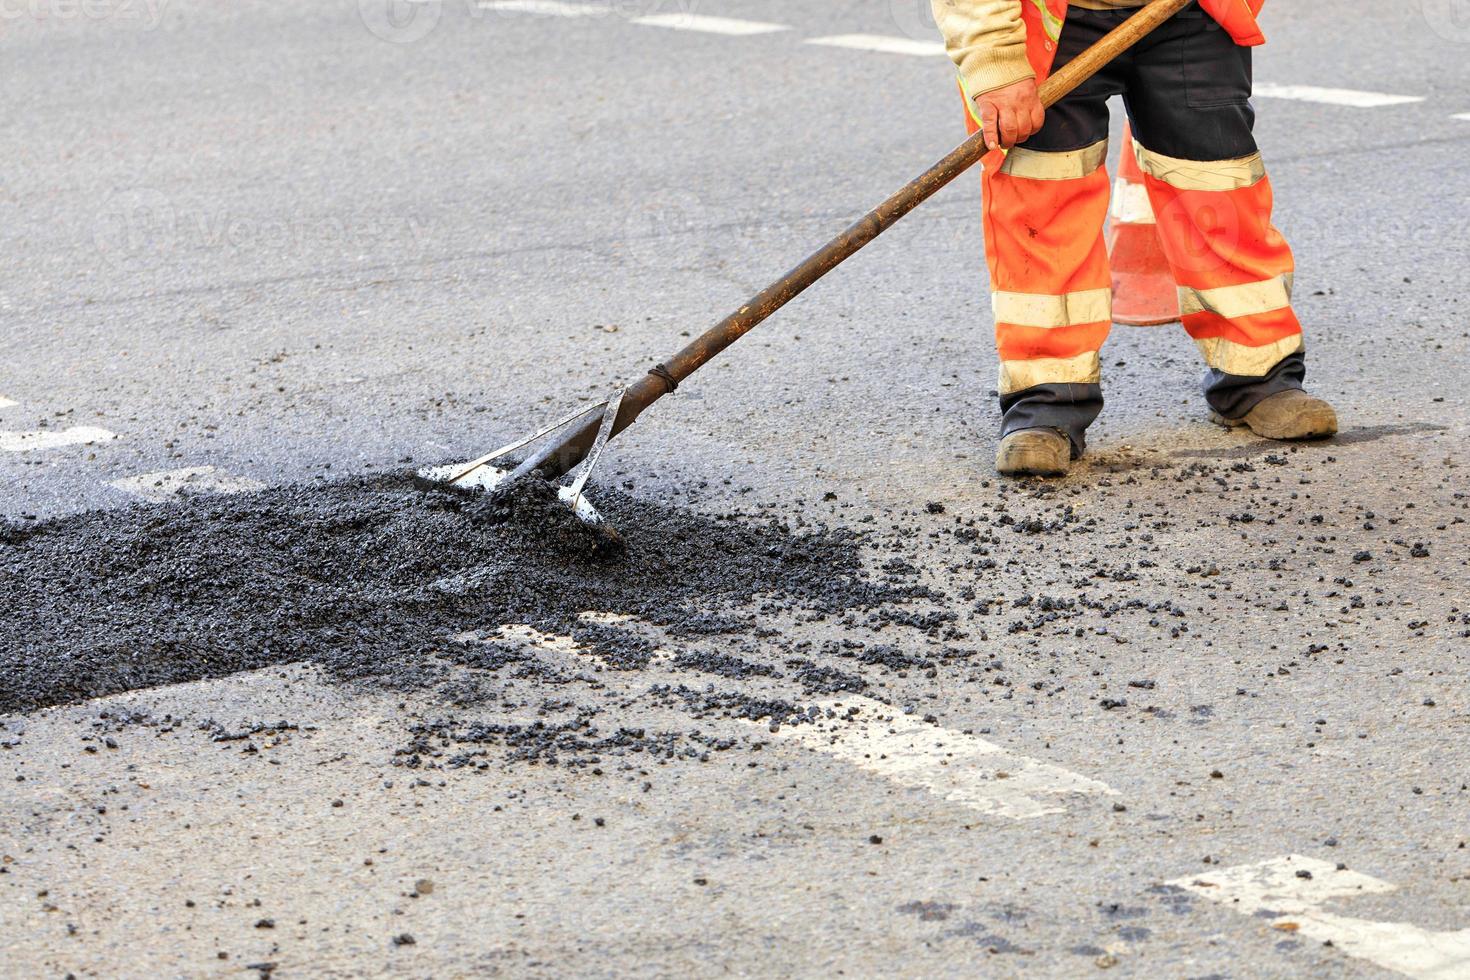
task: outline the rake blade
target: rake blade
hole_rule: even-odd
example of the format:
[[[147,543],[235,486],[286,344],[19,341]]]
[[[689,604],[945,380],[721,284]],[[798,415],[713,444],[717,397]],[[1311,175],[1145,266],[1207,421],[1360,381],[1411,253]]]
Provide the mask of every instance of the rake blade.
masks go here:
[[[564,433],[558,438],[549,440],[512,470],[490,465],[493,461],[561,430],[596,411],[601,413],[601,423],[594,449],[578,468],[580,472],[572,484],[558,487],[558,497],[584,522],[594,525],[604,524],[602,516],[586,498],[584,488],[606,444],[623,395],[621,389],[606,401],[581,408],[533,434],[478,458],[461,463],[424,467],[417,471],[418,476],[426,480],[493,492],[515,483],[560,449],[577,432]]]
[[[464,469],[465,463],[423,467],[416,472],[419,477],[437,483],[444,483],[463,488],[472,488],[492,492],[510,483],[511,471],[497,467],[486,465],[479,466],[469,475],[457,481],[453,479],[457,472]],[[579,496],[571,486],[558,487],[558,496],[584,522],[595,525],[604,523],[604,518],[586,498],[585,493]]]

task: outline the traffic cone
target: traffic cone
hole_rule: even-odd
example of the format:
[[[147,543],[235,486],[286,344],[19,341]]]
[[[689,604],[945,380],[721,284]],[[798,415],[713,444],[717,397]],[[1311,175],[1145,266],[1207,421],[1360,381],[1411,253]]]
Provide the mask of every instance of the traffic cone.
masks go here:
[[[1114,323],[1138,326],[1166,324],[1180,320],[1176,284],[1164,255],[1155,224],[1155,218],[1134,153],[1131,131],[1125,126],[1123,146],[1111,202],[1111,219],[1108,240],[1112,273]]]

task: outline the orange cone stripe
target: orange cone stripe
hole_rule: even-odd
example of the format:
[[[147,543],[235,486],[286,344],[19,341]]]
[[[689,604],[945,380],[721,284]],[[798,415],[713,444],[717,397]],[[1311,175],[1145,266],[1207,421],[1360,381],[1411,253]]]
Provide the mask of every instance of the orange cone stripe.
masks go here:
[[[1125,125],[1123,147],[1119,157],[1118,175],[1113,187],[1110,224],[1107,237],[1113,280],[1115,322],[1133,325],[1153,325],[1178,321],[1180,316],[1175,282],[1160,241],[1156,219],[1143,173],[1138,165],[1130,128]]]
[[[1115,222],[1134,224],[1155,224],[1156,219],[1148,197],[1146,185],[1120,176],[1114,183],[1111,211],[1111,215]]]

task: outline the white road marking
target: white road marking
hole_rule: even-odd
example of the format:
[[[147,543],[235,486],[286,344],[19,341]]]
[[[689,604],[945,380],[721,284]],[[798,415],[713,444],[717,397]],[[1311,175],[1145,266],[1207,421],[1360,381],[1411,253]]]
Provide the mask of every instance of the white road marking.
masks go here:
[[[590,16],[603,16],[612,12],[608,6],[561,2],[561,0],[483,0],[479,5],[482,9],[506,12],[570,18]]]
[[[584,657],[592,652],[570,635],[548,633],[525,624],[503,624],[487,635],[479,631],[468,631],[450,635],[451,640],[468,643],[482,643],[505,642],[518,643],[551,653]],[[580,613],[578,619],[585,622],[614,625],[635,621],[636,617],[623,614],[592,611]],[[663,666],[673,659],[672,651],[659,647],[651,655],[647,666],[654,668]]]
[[[1450,118],[1463,121],[1470,121],[1470,112],[1455,114]]]
[[[1145,185],[1128,181],[1120,177],[1115,180],[1111,208],[1111,217],[1118,222],[1140,224],[1154,224],[1156,220]]]
[[[221,494],[248,492],[264,489],[264,484],[249,478],[237,476],[211,466],[206,466],[153,472],[112,481],[110,485],[120,490],[140,496],[152,502],[164,502],[178,496],[198,493]]]
[[[1272,912],[1271,927],[1332,945],[1347,955],[1371,962],[1380,967],[1422,980],[1462,980],[1470,976],[1470,929],[1453,932],[1433,932],[1408,923],[1372,921],[1336,915],[1322,910],[1327,902],[1359,895],[1382,894],[1397,890],[1391,883],[1350,870],[1337,870],[1335,864],[1294,854],[1254,864],[1238,866],[1168,882],[1249,916]]]
[[[815,45],[870,51],[882,53],[918,56],[935,56],[945,54],[945,45],[939,42],[920,41],[908,38],[879,35],[857,34],[847,34],[807,39],[804,43]]]
[[[498,628],[496,638],[504,640],[515,641],[554,652],[572,654],[583,652],[584,648],[571,636],[547,633],[523,624],[507,624]]]
[[[1,396],[0,397],[0,409],[2,409],[16,406],[19,403],[11,399]]]
[[[96,427],[80,426],[58,431],[44,431],[22,432],[0,431],[0,451],[20,452],[41,450],[106,441],[118,438],[111,431]]]
[[[1027,756],[1016,754],[984,739],[927,724],[871,699],[853,696],[816,705],[824,712],[830,708],[839,716],[837,721],[781,726],[778,737],[831,756],[907,787],[925,789],[947,800],[990,815],[1019,820],[1067,812],[1057,797],[1073,795],[1117,795],[1115,790],[1101,782]],[[860,709],[856,717],[847,717],[850,708]]]
[[[735,36],[752,36],[790,30],[788,26],[774,23],[682,13],[667,13],[632,18],[631,23],[640,25]]]
[[[579,621],[602,625],[621,625],[636,621],[637,617],[627,614],[591,610],[582,612],[578,616]]]
[[[1370,108],[1423,102],[1425,97],[1407,96],[1334,88],[1300,85],[1287,85],[1267,83],[1255,83],[1253,90],[1255,96],[1266,98],[1277,98],[1362,108]]]

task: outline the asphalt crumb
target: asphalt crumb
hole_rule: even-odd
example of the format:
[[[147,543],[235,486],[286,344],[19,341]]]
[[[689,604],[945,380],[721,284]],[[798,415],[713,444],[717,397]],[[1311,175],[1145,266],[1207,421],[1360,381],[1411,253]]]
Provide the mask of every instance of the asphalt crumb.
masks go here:
[[[586,611],[637,618],[675,636],[708,637],[745,629],[751,616],[733,612],[759,595],[762,610],[785,607],[834,615],[871,609],[924,594],[922,589],[873,577],[863,568],[861,535],[842,529],[813,528],[797,533],[777,520],[697,513],[606,490],[598,505],[619,533],[579,521],[555,498],[555,488],[533,479],[495,497],[422,482],[407,473],[91,512],[0,533],[0,592],[8,598],[0,632],[9,677],[0,694],[0,712],[23,712],[146,687],[217,677],[278,664],[312,661],[333,678],[418,690],[447,681],[449,666],[517,670],[554,683],[557,673],[515,645],[493,642],[494,631],[509,623],[580,638],[612,669],[646,666],[652,646],[632,631],[592,626],[580,618]],[[690,652],[679,663],[692,671],[729,675],[762,670],[726,653]],[[468,704],[488,696],[459,678],[447,697]],[[464,636],[482,634],[491,642],[465,642]]]
[[[0,586],[9,603],[0,631],[9,684],[0,687],[0,714],[287,663],[315,663],[330,680],[416,694],[398,705],[407,736],[393,762],[416,770],[486,769],[494,759],[590,770],[717,758],[735,731],[758,753],[760,729],[810,723],[832,698],[863,696],[949,727],[989,734],[991,717],[1083,707],[1123,745],[1132,726],[1218,727],[1238,717],[1241,705],[1343,669],[1378,669],[1383,650],[1454,649],[1470,634],[1462,584],[1470,501],[1451,467],[1406,475],[1422,492],[1369,506],[1352,491],[1360,471],[1323,450],[1253,444],[1216,462],[1124,454],[1083,481],[981,482],[980,493],[936,503],[869,509],[833,494],[754,504],[702,485],[662,491],[657,501],[605,486],[596,499],[618,535],[577,522],[548,485],[528,481],[509,498],[421,483],[406,473],[0,525]],[[1396,665],[1384,671],[1385,696],[1421,713],[1451,702],[1433,674]],[[1324,704],[1281,736],[1309,751],[1340,729]],[[1198,772],[1228,771],[1203,752]]]

